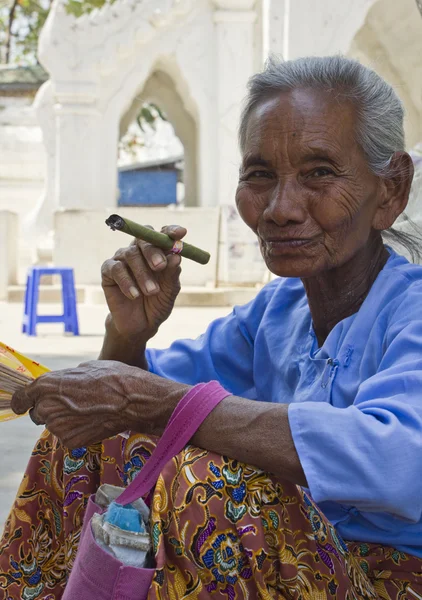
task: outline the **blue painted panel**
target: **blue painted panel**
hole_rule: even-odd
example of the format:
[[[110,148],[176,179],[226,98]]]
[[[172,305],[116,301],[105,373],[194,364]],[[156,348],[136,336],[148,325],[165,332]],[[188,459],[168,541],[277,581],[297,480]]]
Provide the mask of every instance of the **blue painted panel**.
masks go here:
[[[177,199],[176,193],[177,175],[177,170],[150,170],[144,170],[123,171],[119,173],[119,184],[120,196],[118,204],[121,206],[152,205],[167,205],[176,203]]]

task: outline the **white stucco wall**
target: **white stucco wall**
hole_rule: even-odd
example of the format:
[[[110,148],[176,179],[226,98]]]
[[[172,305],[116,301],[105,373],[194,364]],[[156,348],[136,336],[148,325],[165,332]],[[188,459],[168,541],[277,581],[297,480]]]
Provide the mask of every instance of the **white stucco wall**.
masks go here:
[[[366,15],[374,0],[349,0],[345,2],[337,0],[272,0],[271,4],[275,15],[280,19],[287,20],[280,29],[280,35],[283,40],[281,47],[285,59],[293,59],[301,56],[316,55],[326,55],[336,53],[347,53],[355,33],[363,25]],[[275,33],[272,38],[277,49],[280,50],[280,43]]]
[[[154,99],[178,97],[178,104],[174,119],[189,123],[190,150],[195,154],[194,200],[202,207],[229,206],[233,203],[239,159],[236,136],[240,109],[248,77],[260,67],[267,50],[291,58],[311,54],[347,53],[374,67],[396,87],[406,106],[409,148],[422,137],[422,72],[419,29],[421,20],[413,0],[351,0],[347,3],[331,0],[146,0],[123,0],[76,20],[63,10],[63,0],[55,0],[40,42],[40,58],[52,78],[38,93],[35,108],[43,134],[47,160],[47,186],[27,222],[27,233],[39,239],[53,228],[53,215],[58,209],[102,211],[117,204],[117,147],[121,119],[144,93],[152,93],[148,86],[158,72],[172,84],[167,87],[154,86]],[[5,134],[10,174],[28,164],[20,182],[29,174],[41,183],[44,160],[36,150],[40,143],[39,130],[32,129],[33,140],[29,143],[19,125],[13,132],[14,142]],[[231,267],[227,248],[219,250],[227,277]]]
[[[0,179],[15,180],[36,180],[40,181],[44,180],[45,156],[41,130],[37,121],[35,113],[32,107],[32,98],[23,96],[0,96]]]
[[[395,0],[352,0],[346,4],[333,0],[148,0],[141,4],[133,0],[121,0],[76,20],[63,9],[63,0],[55,0],[40,41],[39,55],[52,80],[51,108],[44,106],[54,117],[41,124],[48,138],[55,138],[54,173],[47,184],[54,190],[55,208],[99,208],[115,204],[117,148],[120,121],[156,70],[170,78],[184,110],[196,127],[197,203],[201,206],[211,206],[233,202],[239,159],[236,136],[241,103],[249,76],[259,68],[266,50],[292,58],[309,54],[349,53],[358,33],[365,26],[371,9],[385,2],[392,4]],[[416,119],[418,90],[417,84],[405,96],[413,102],[412,123]],[[392,22],[389,10],[381,9],[383,30],[388,37]],[[412,69],[408,69],[409,82],[417,77],[414,58]],[[401,16],[394,13],[394,22]],[[414,0],[403,0],[407,5]]]
[[[367,14],[364,22],[354,37],[350,46],[349,55],[359,60],[364,64],[374,69],[394,87],[404,104],[405,110],[405,128],[407,147],[411,148],[422,140],[422,19],[414,0],[377,0],[371,7]]]
[[[102,263],[113,256],[117,249],[128,246],[131,242],[131,237],[120,232],[114,232],[105,225],[105,220],[114,212],[113,208],[99,210],[79,210],[57,212],[55,216],[55,243],[53,259],[56,264],[74,267],[77,282],[81,284],[96,285],[100,284],[100,272]],[[140,223],[147,223],[159,231],[164,224],[182,224],[188,231],[186,239],[190,243],[207,251],[212,255],[208,265],[201,265],[189,260],[184,260],[181,280],[183,285],[192,286],[203,286],[215,283],[217,272],[219,208],[189,208],[178,210],[163,208],[119,208],[119,214]],[[81,240],[79,244],[75,244],[75,239]]]
[[[0,210],[0,301],[7,300],[8,286],[17,283],[18,271],[18,219],[15,213],[8,211]]]
[[[43,129],[56,129],[55,172],[48,185],[54,187],[56,208],[78,209],[111,206],[115,203],[117,147],[120,120],[152,73],[157,69],[171,77],[187,112],[195,122],[197,129],[198,206],[213,206],[232,201],[237,178],[238,160],[236,133],[241,100],[244,96],[246,81],[256,67],[255,22],[254,0],[164,0],[139,3],[128,0],[119,0],[113,5],[76,20],[65,12],[61,0],[56,0],[40,39],[40,59],[51,75],[54,121],[44,122]]]
[[[42,137],[42,133],[32,106],[32,98],[23,96],[0,96],[0,211],[11,211],[17,213],[20,218],[20,224],[36,204],[44,189],[45,167],[45,152]],[[0,237],[1,246],[4,242]]]

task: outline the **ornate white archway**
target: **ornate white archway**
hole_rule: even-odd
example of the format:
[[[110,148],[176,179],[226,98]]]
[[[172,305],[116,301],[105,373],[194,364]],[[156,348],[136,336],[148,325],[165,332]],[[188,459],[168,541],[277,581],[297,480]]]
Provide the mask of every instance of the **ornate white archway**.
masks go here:
[[[160,64],[160,68],[155,69],[149,77],[141,91],[136,96],[128,110],[121,120],[120,134],[124,133],[129,125],[134,119],[145,101],[153,102],[163,110],[174,127],[175,133],[182,143],[184,148],[184,162],[185,206],[198,206],[198,180],[197,157],[198,153],[197,149],[198,139],[197,110],[192,115],[187,109],[177,89],[176,82],[163,70],[164,66]]]
[[[153,95],[164,92],[154,74],[158,72],[172,81],[166,92],[168,102],[186,121],[180,129],[195,129],[195,144],[186,144],[193,150],[188,161],[196,175],[192,186],[197,206],[211,206],[232,202],[237,178],[238,156],[236,133],[240,109],[247,79],[258,67],[263,57],[263,48],[290,58],[311,54],[348,53],[357,33],[377,7],[376,0],[350,0],[347,6],[335,0],[119,0],[77,20],[66,13],[63,0],[55,0],[40,41],[39,57],[52,78],[39,92],[36,103],[48,156],[47,189],[30,220],[40,232],[52,229],[52,213],[58,209],[94,209],[115,206],[117,181],[116,162],[120,120],[143,87]],[[414,0],[405,0],[418,17],[414,21],[420,24]],[[394,0],[378,0],[395,6]]]
[[[339,53],[346,54],[355,35],[364,22],[369,9],[376,0],[349,0],[345,2],[338,0],[268,0],[268,14],[263,18],[267,23],[267,42],[263,44],[268,46],[269,50],[288,59],[292,59],[305,56],[316,55],[322,56]]]
[[[46,195],[37,208],[37,215],[44,214],[44,220],[57,209],[94,209],[115,206],[117,179],[116,162],[120,120],[141,88],[151,95],[159,93],[158,72],[171,79],[173,86],[167,86],[167,112],[178,110],[185,120],[179,127],[189,135],[189,118],[195,122],[195,133],[194,156],[190,156],[191,170],[196,172],[194,188],[198,206],[210,206],[233,201],[238,168],[236,131],[240,107],[247,79],[253,73],[256,49],[254,45],[255,0],[121,0],[77,19],[67,14],[62,0],[55,0],[40,40],[38,57],[51,76],[36,102],[49,158]],[[44,223],[44,228],[51,227],[51,218]]]
[[[404,104],[406,113],[405,121],[406,139],[410,148],[422,140],[422,57],[421,53],[422,43],[422,21],[415,0],[377,0],[370,8],[361,27],[356,33],[350,45],[349,54],[374,69],[394,87]]]

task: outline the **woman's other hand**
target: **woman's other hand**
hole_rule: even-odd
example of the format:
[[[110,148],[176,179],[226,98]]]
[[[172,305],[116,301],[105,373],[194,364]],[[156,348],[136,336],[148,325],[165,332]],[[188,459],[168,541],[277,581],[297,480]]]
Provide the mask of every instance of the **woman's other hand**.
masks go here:
[[[135,239],[129,247],[118,250],[113,257],[105,262],[102,267],[102,285],[110,312],[108,320],[108,326],[113,327],[118,335],[125,339],[146,344],[155,334],[160,326],[171,314],[176,298],[180,290],[180,255],[168,254],[149,243]],[[162,228],[162,232],[168,235],[176,241],[182,239],[186,234],[186,228],[174,225]]]
[[[160,435],[178,402],[188,390],[189,386],[164,379],[146,371],[114,361],[92,361],[75,368],[48,373],[14,394],[12,401],[12,408],[16,414],[25,414],[29,409],[31,419],[38,425],[45,424],[48,430],[56,436],[65,447],[72,449],[90,445],[129,430],[150,435]]]

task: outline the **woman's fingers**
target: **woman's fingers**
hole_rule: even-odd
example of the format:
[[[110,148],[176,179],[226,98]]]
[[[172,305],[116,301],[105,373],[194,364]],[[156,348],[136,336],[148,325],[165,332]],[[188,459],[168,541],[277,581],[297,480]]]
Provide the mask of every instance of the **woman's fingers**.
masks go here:
[[[162,233],[164,233],[170,237],[175,240],[181,240],[187,233],[187,232],[186,228],[176,225],[171,225],[167,226],[164,226],[161,230]]]
[[[36,392],[36,382],[35,382],[16,391],[12,397],[11,403],[11,407],[14,413],[20,415],[24,414],[35,406],[38,395]]]
[[[134,242],[139,248],[148,265],[152,271],[160,271],[165,269],[168,264],[168,258],[170,255],[161,249],[150,243],[140,240],[134,240]],[[167,235],[176,241],[181,239],[186,235],[187,231],[186,229],[177,225],[170,225],[162,228],[160,232]],[[148,226],[148,228],[153,229],[152,227]]]
[[[167,265],[166,255],[163,250],[157,247],[152,244],[139,239],[134,239],[132,244],[138,247],[141,254],[145,259],[148,265],[152,271],[158,271],[164,269]],[[145,226],[149,229],[154,230],[153,226],[147,225]]]
[[[34,424],[38,426],[39,425],[45,425],[45,419],[39,416],[38,413],[37,406],[36,406],[29,410],[29,415]]]
[[[162,289],[166,289],[166,287],[174,293],[180,291],[181,258],[180,255],[172,254],[167,257],[167,268],[165,272],[166,277],[161,280],[161,285]]]
[[[116,253],[115,258],[105,261],[102,267],[102,277],[103,287],[117,285],[123,294],[128,298],[133,300],[139,297],[140,293],[136,281],[124,262],[120,259],[116,259],[118,253]]]
[[[46,423],[46,419],[48,415],[48,410],[46,413],[46,408],[51,391],[57,386],[56,376],[60,373],[57,371],[54,373],[49,373],[42,376],[14,393],[11,402],[11,408],[17,414],[21,415],[29,412],[30,419],[37,425],[41,425]]]
[[[142,254],[137,244],[135,245],[131,245],[127,250],[125,254],[125,259],[135,279],[137,284],[145,296],[146,295],[153,295],[159,292],[160,288],[154,275],[145,258]]]
[[[135,240],[137,247],[147,263],[149,267],[152,271],[160,271],[164,269],[167,265],[167,257],[163,250],[155,246],[150,243],[139,240]]]
[[[160,292],[160,282],[168,285],[178,281],[180,273],[180,256],[166,253],[161,249],[150,243],[140,240],[134,240],[129,247],[117,251],[113,258],[103,264],[102,271],[103,287],[117,285],[123,294],[130,299],[136,299],[139,295],[152,296]],[[171,225],[162,228],[162,232],[172,237],[175,241],[183,238],[186,234],[186,229],[176,225]],[[158,275],[161,271],[165,271],[157,280],[155,273]]]
[[[140,240],[134,240],[126,253],[125,258],[139,285],[142,290],[150,296],[160,291],[160,286],[154,274],[169,269],[169,275],[171,280],[177,278],[180,272],[180,257],[175,258],[173,254],[167,254],[161,249],[150,243]],[[162,232],[172,237],[175,241],[183,238],[187,233],[186,229],[177,225],[170,225],[162,228]],[[139,259],[136,249],[137,247],[145,262]]]

